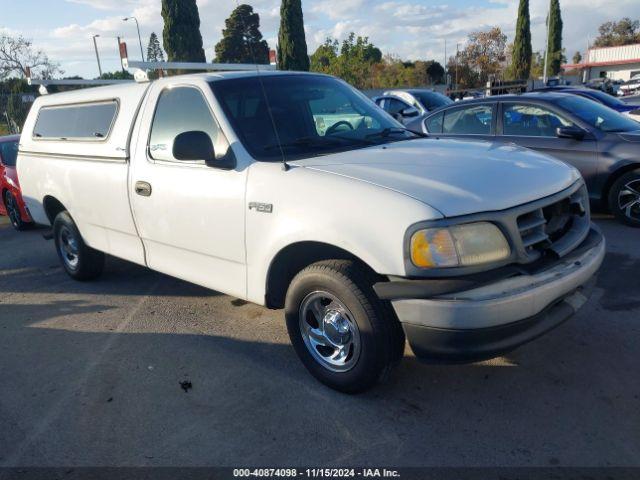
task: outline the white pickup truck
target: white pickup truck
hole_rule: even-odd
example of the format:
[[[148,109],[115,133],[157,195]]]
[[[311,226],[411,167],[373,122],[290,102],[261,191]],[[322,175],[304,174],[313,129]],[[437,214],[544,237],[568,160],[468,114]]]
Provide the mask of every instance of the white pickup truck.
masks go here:
[[[20,142],[18,171],[27,207],[36,223],[51,225],[59,258],[70,277],[91,280],[102,272],[105,253],[271,308],[284,308],[288,332],[300,360],[317,379],[338,390],[355,393],[371,386],[404,356],[405,335],[416,357],[475,361],[502,354],[545,333],[571,316],[586,300],[588,288],[606,253],[604,238],[591,223],[588,197],[582,178],[575,169],[553,159],[519,148],[483,142],[426,139],[410,132],[346,83],[325,75],[256,71],[196,74],[170,77],[150,82],[87,89],[39,97],[28,116]]]

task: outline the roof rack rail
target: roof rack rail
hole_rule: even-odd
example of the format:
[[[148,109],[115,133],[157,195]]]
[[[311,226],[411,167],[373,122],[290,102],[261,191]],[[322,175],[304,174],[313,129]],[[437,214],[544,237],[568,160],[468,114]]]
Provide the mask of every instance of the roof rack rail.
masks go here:
[[[134,69],[134,78],[136,82],[148,82],[149,78],[147,74],[147,70],[155,70],[161,72],[165,70],[228,71],[254,71],[258,70],[265,71],[269,71],[276,70],[275,62],[268,64],[243,64],[221,63],[191,62],[159,62],[133,61],[128,59],[127,46],[125,42],[120,42],[120,56],[123,69]]]
[[[31,77],[31,71],[30,67],[27,67],[25,72],[28,85],[39,85],[39,92],[42,96],[48,94],[47,86],[77,86],[88,85],[93,86],[108,85],[126,83],[130,83],[134,80],[116,79],[63,79],[59,80],[47,79],[35,79]]]

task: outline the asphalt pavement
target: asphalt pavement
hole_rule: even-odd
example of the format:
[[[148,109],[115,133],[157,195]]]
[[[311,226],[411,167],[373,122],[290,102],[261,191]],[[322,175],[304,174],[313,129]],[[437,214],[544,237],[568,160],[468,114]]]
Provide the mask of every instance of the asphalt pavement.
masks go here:
[[[470,466],[640,466],[640,231],[619,225],[606,216],[597,219],[608,240],[608,253],[593,297],[577,316],[542,338],[500,359],[468,365],[424,365],[408,352],[392,379],[364,395],[348,396],[326,389],[308,374],[290,347],[281,311],[272,311],[111,258],[101,279],[81,284],[67,277],[59,265],[52,242],[44,241],[41,229],[18,233],[5,224],[0,226],[0,466],[268,466],[307,465]]]

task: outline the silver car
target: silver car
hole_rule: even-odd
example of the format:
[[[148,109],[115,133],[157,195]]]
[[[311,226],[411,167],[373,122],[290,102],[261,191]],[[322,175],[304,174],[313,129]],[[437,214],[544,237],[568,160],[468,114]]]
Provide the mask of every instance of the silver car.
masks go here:
[[[410,89],[406,90],[393,90],[385,91],[382,96],[374,98],[375,103],[404,125],[421,117],[425,117],[428,113],[439,108],[453,103],[453,101],[444,95],[433,90],[427,89]]]

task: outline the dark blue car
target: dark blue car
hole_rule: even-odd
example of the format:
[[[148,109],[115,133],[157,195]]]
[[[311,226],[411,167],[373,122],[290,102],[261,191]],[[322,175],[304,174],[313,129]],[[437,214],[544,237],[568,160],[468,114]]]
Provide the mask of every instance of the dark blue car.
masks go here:
[[[640,121],[640,106],[627,104],[619,99],[599,90],[578,87],[566,86],[545,88],[536,90],[537,91],[558,92],[574,94],[593,100],[621,113],[629,115],[636,121]]]

